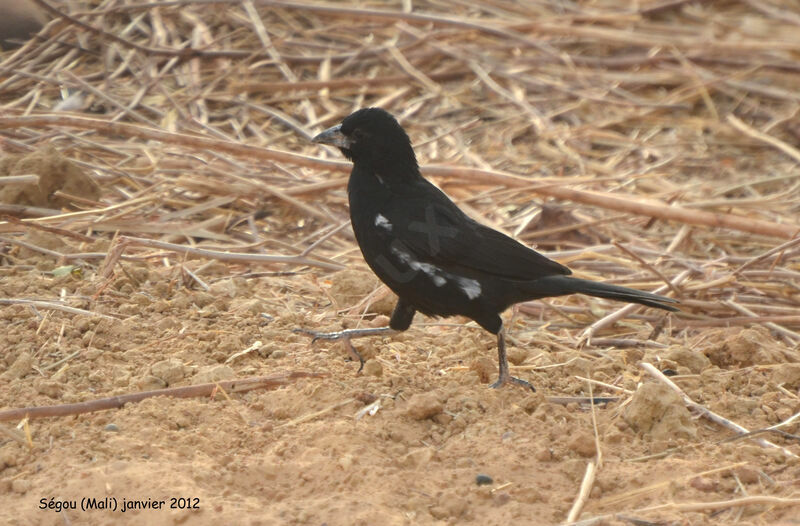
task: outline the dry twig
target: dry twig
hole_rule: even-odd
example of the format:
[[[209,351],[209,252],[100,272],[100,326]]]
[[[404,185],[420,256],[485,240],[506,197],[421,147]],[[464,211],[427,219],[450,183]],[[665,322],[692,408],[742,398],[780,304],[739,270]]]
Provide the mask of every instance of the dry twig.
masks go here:
[[[289,373],[278,374],[267,377],[258,377],[224,381],[213,383],[163,389],[129,394],[77,403],[48,406],[20,408],[0,411],[0,421],[18,420],[22,418],[29,418],[33,419],[49,417],[74,415],[123,407],[126,403],[135,403],[148,398],[159,396],[166,396],[178,398],[189,398],[207,396],[221,388],[230,393],[247,391],[255,389],[273,389],[285,385],[300,378],[318,378],[326,376],[321,373],[315,373],[296,371]]]

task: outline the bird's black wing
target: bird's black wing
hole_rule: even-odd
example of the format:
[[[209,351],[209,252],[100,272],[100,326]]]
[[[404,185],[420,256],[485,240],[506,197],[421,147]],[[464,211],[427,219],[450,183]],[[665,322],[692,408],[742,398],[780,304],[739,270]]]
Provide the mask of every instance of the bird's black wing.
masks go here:
[[[394,199],[384,205],[386,218],[393,226],[390,236],[407,249],[414,260],[453,270],[464,269],[472,273],[480,273],[513,280],[524,281],[535,280],[546,276],[571,274],[568,268],[544,256],[504,234],[479,223],[468,217],[439,189],[424,179],[420,179],[394,195]]]

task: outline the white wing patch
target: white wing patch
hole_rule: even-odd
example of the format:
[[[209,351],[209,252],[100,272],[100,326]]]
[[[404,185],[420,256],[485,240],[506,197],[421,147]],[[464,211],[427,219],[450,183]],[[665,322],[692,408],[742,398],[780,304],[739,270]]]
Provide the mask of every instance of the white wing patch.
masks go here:
[[[457,277],[457,280],[462,291],[466,294],[469,299],[474,299],[480,296],[482,291],[480,284],[477,280],[466,278],[461,277]]]
[[[442,287],[450,281],[455,281],[459,287],[470,300],[476,299],[481,295],[482,291],[481,285],[477,280],[454,275],[432,264],[421,262],[414,260],[410,254],[396,247],[392,247],[391,250],[398,258],[403,263],[408,265],[412,270],[419,271],[430,277],[436,287]]]
[[[401,250],[396,247],[392,247],[391,251],[399,258],[402,263],[408,264],[411,269],[416,271],[420,271],[429,276],[432,280],[435,286],[440,287],[446,284],[446,280],[444,276],[446,273],[434,265],[413,260],[410,254]],[[379,215],[376,218],[376,225],[377,223],[378,217],[383,217]]]
[[[374,221],[374,225],[382,228],[390,232],[392,231],[392,225],[390,221],[386,217],[381,214],[377,214]]]

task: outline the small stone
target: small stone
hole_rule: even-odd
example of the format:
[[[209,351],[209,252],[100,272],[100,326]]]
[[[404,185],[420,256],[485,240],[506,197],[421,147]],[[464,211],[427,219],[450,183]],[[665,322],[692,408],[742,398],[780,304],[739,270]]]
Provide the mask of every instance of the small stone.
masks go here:
[[[493,479],[489,475],[483,474],[478,474],[475,479],[476,483],[478,486],[485,485],[489,485],[493,484]]]
[[[260,347],[256,352],[260,357],[265,358],[269,357],[277,350],[274,344],[270,343],[269,344],[265,344]]]
[[[11,365],[0,377],[4,380],[9,380],[21,378],[28,374],[32,370],[33,360],[31,354],[22,351]]]
[[[168,385],[174,384],[182,380],[188,371],[188,369],[180,360],[173,358],[154,363],[151,367],[151,374],[156,377],[161,378]]]
[[[133,362],[137,361],[141,359],[142,355],[141,351],[133,349],[125,351],[120,355],[117,355],[124,361],[129,362]]]
[[[445,520],[448,516],[447,510],[441,506],[434,506],[428,509],[429,512],[435,519],[440,520]]]
[[[586,432],[578,432],[568,443],[569,449],[584,457],[593,457],[596,453],[596,446],[594,438],[592,435]]]
[[[349,471],[352,467],[354,463],[354,459],[353,455],[349,454],[345,454],[339,458],[338,463],[341,468],[345,471]]]
[[[119,432],[119,428],[116,424],[110,423],[104,427],[105,432],[106,431],[113,432]]]
[[[759,478],[759,471],[751,467],[747,466],[743,466],[736,469],[735,472],[740,481],[744,484],[752,484],[758,482]]]
[[[771,377],[772,381],[779,385],[781,384],[790,389],[794,389],[800,386],[800,363],[787,363],[775,368],[772,372]]]
[[[427,393],[422,393],[413,395],[408,402],[406,411],[406,415],[415,420],[422,420],[433,417],[443,411],[443,404],[439,401],[437,393],[432,392]]]
[[[249,299],[241,301],[236,301],[232,304],[232,308],[238,312],[242,312],[248,314],[253,317],[259,316],[265,309],[264,301],[259,299]]]
[[[156,328],[161,332],[166,332],[172,329],[176,329],[181,325],[176,318],[171,316],[160,319],[156,324]]]
[[[529,351],[525,349],[515,348],[510,348],[507,352],[507,358],[509,362],[513,365],[518,366],[522,364],[529,356]]]
[[[0,470],[2,470],[6,467],[12,467],[17,465],[20,460],[20,456],[18,451],[9,443],[0,449]]]
[[[130,301],[135,304],[141,306],[146,306],[150,305],[153,301],[152,297],[146,294],[140,293],[136,293],[130,296]]]
[[[486,357],[481,357],[474,361],[470,365],[470,370],[475,371],[481,383],[489,383],[493,375],[496,374],[496,367],[493,361]]]
[[[378,377],[382,376],[383,372],[383,368],[380,362],[374,359],[370,359],[365,362],[363,371],[365,375]]]
[[[91,348],[83,351],[82,356],[85,360],[89,361],[93,361],[97,359],[103,355],[105,351],[99,349]]]
[[[717,490],[717,484],[714,480],[707,477],[694,477],[690,482],[690,486],[700,491],[705,492],[711,492]]]
[[[693,374],[698,374],[700,373],[711,365],[711,361],[703,353],[683,348],[674,348],[664,353],[663,358],[669,360],[674,361],[675,363],[689,368]]]
[[[274,350],[270,355],[271,358],[277,359],[284,358],[286,355],[286,351],[282,350]]]
[[[215,301],[215,296],[206,292],[196,292],[192,298],[194,304],[201,308],[205,307],[211,304]]]
[[[190,382],[194,385],[217,382],[234,378],[235,374],[232,368],[226,365],[213,365],[200,368]]]
[[[431,515],[440,520],[452,519],[456,519],[464,515],[469,506],[469,502],[464,498],[447,492],[439,497],[438,504],[431,507],[430,511]]]
[[[433,459],[434,452],[432,448],[424,447],[413,450],[399,459],[400,465],[407,468],[418,468],[423,467],[429,463]]]
[[[444,412],[436,415],[431,419],[438,424],[443,426],[447,426],[454,418],[451,414],[445,413]]]
[[[46,379],[36,379],[33,383],[37,391],[38,392],[54,399],[60,398],[64,390],[64,384],[57,381]]]
[[[152,375],[145,375],[137,381],[138,387],[143,390],[156,390],[165,388],[167,384],[163,379],[156,377]]]
[[[576,357],[564,365],[564,370],[567,374],[574,375],[580,375],[585,376],[589,375],[593,367],[593,362],[586,358],[580,357]]]
[[[669,440],[677,438],[691,439],[695,437],[697,432],[695,424],[681,397],[664,384],[656,383],[644,383],[636,391],[631,402],[624,411],[623,418],[634,429],[647,435],[653,440]]]
[[[30,481],[26,479],[16,479],[12,481],[11,487],[12,491],[19,494],[23,494],[27,493],[30,489],[32,485]]]
[[[377,398],[375,394],[363,391],[355,394],[354,397],[365,405],[373,403]]]
[[[233,298],[237,296],[237,289],[236,282],[230,278],[218,281],[210,285],[208,292],[216,297],[224,296],[228,296],[229,298]]]
[[[494,505],[499,507],[505,504],[511,500],[511,495],[507,492],[503,491],[492,494],[492,500]]]
[[[384,327],[389,325],[390,320],[388,316],[384,315],[378,315],[373,319],[368,322],[368,326],[374,328]]]

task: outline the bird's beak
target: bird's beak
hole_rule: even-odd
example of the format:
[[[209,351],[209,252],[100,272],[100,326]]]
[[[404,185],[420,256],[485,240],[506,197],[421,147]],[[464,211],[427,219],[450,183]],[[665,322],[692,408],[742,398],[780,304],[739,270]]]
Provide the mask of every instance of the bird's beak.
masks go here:
[[[327,144],[346,149],[350,148],[351,144],[350,139],[341,132],[341,125],[336,125],[326,130],[315,136],[311,141],[315,143]]]

